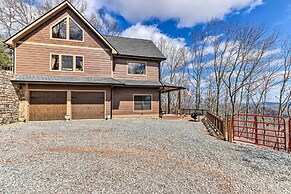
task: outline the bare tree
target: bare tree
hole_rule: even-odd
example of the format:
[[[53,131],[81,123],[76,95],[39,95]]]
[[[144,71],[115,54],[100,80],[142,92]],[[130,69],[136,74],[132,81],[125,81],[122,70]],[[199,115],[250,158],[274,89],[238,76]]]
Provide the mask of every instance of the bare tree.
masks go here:
[[[285,113],[286,109],[290,110],[291,90],[290,84],[291,78],[291,42],[288,40],[284,40],[281,48],[284,61],[281,67],[281,75],[279,75],[277,76],[282,78],[280,80],[278,83],[280,86],[278,100],[279,98],[278,115],[280,116],[284,116],[284,111]],[[290,116],[290,111],[288,111],[289,113]]]
[[[0,0],[0,26],[2,29],[2,37],[6,38],[11,36],[20,30],[34,21],[42,15],[46,13],[54,7],[64,1],[62,0],[41,0],[36,3],[35,0]],[[107,14],[102,15],[97,9],[96,11],[90,15],[89,20],[95,27],[99,31],[103,34],[116,35],[120,35],[121,31],[116,20]],[[83,14],[85,14],[88,9],[88,2],[85,0],[69,0],[77,9],[77,10]]]
[[[236,111],[239,111],[236,106],[240,90],[247,85],[255,82],[251,77],[260,74],[260,68],[259,68],[262,63],[263,57],[266,52],[273,47],[276,42],[277,38],[277,33],[275,32],[270,35],[268,33],[268,28],[264,26],[245,25],[237,30],[234,44],[236,48],[236,54],[234,58],[230,62],[226,70],[226,75],[223,80],[223,81],[227,88],[230,98],[231,105],[232,109],[231,112],[232,116]]]
[[[188,77],[189,82],[194,89],[195,97],[195,106],[196,110],[201,108],[202,98],[202,82],[204,78],[204,73],[207,69],[207,65],[209,65],[209,60],[211,60],[211,58],[210,54],[207,50],[208,42],[208,36],[206,31],[202,30],[195,30],[197,31],[193,31],[191,36],[192,38],[192,43],[190,49],[190,63],[188,69],[187,67],[189,79]]]

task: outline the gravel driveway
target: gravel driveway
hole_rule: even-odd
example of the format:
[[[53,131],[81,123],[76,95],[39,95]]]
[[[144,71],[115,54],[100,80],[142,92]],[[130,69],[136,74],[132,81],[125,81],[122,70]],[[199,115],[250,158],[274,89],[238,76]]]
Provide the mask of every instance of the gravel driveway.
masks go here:
[[[291,193],[291,158],[290,154],[269,149],[239,144],[232,144],[218,140],[208,135],[201,123],[185,121],[165,121],[157,119],[118,119],[114,120],[97,120],[62,122],[64,121],[44,122],[32,122],[25,124],[14,124],[0,127],[0,193]]]

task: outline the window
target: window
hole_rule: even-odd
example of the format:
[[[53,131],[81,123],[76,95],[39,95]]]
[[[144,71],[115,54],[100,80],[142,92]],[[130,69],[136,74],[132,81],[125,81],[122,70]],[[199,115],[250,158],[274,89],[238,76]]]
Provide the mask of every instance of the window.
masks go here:
[[[72,40],[83,41],[83,31],[77,24],[74,20],[69,17],[67,17],[52,27],[52,38],[63,39],[68,40]]]
[[[67,22],[65,18],[64,20],[63,20],[54,26],[53,25],[52,32],[52,36],[53,38],[66,39],[66,24]]]
[[[151,106],[152,96],[150,95],[134,95],[134,109],[135,111],[148,110],[146,111],[151,110]]]
[[[128,63],[128,74],[141,74],[145,75],[146,73],[146,64],[144,63]]]
[[[50,66],[51,70],[56,71],[61,71],[59,70],[66,71],[80,71],[80,72],[84,71],[84,65],[83,60],[84,62],[84,57],[82,56],[64,55],[51,54],[51,62]]]
[[[62,58],[62,70],[65,71],[73,71],[73,56],[69,56],[63,55]]]
[[[51,70],[59,70],[59,55],[52,55],[51,58]]]
[[[83,39],[83,33],[82,29],[78,27],[76,23],[71,19],[69,19],[70,23],[69,22],[70,26],[70,40],[78,40],[82,41]]]
[[[76,71],[83,71],[83,57],[77,56],[76,57]]]

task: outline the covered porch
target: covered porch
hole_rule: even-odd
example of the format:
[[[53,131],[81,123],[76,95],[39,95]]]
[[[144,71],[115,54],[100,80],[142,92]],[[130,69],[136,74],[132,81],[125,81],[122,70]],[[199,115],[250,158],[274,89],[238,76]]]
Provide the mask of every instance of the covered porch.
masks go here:
[[[160,87],[160,114],[159,112],[160,117],[171,116],[175,117],[176,116],[180,117],[180,116],[182,112],[183,101],[182,100],[182,91],[186,89],[185,87],[166,83],[168,84],[162,84],[162,87]]]

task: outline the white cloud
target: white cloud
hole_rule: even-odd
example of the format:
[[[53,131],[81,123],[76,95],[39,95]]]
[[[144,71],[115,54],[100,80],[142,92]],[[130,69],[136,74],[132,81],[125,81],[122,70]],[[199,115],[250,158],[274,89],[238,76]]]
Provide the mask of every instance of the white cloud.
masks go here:
[[[235,13],[241,10],[246,10],[246,12],[249,12],[258,6],[263,5],[263,0],[194,0],[196,1],[190,0],[160,0],[156,1],[146,0],[87,0],[89,4],[89,7],[98,8],[104,7],[109,10],[120,14],[127,20],[131,22],[136,23],[155,18],[159,19],[162,21],[173,19],[178,21],[178,27],[191,27],[199,23],[204,23],[212,19],[223,19],[226,15],[231,13]]]
[[[156,43],[161,39],[165,39],[168,44],[175,45],[178,47],[183,47],[186,45],[185,40],[184,38],[173,38],[167,35],[162,33],[158,27],[154,25],[146,26],[148,25],[143,25],[139,23],[128,28],[124,31],[122,32],[122,36],[126,37],[135,38],[146,39],[151,40],[155,43]]]

